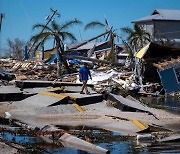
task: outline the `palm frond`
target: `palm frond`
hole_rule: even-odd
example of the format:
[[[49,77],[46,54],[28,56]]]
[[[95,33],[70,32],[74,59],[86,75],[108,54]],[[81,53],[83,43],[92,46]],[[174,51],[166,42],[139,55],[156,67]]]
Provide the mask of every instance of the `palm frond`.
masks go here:
[[[76,38],[72,33],[68,32],[61,32],[62,39],[64,40],[69,39],[73,41],[74,41],[78,40]]]
[[[61,31],[69,28],[70,27],[71,27],[75,25],[79,25],[83,23],[79,20],[75,18],[76,19],[68,21],[61,25],[60,30]]]
[[[34,48],[34,54],[36,50],[40,47],[41,43],[40,41],[37,45],[36,43],[36,46]]]
[[[35,24],[35,26],[34,24],[32,28],[33,30],[38,28],[39,29],[40,28],[45,30],[46,31],[51,31],[52,33],[52,29],[49,27],[42,24]]]
[[[49,40],[50,38],[51,40],[51,34],[50,36],[48,32],[44,33],[43,32],[43,36],[40,40],[39,38],[39,41],[35,43],[36,45],[34,49],[34,52],[41,46],[45,44],[45,42]]]
[[[108,33],[105,40],[106,42],[110,36],[110,33]]]
[[[123,39],[120,37],[119,38],[121,39],[126,51],[128,52],[130,58],[132,59],[133,57],[133,50],[131,46]]]
[[[51,26],[53,30],[53,31],[58,32],[60,28],[60,25],[59,25],[54,21],[51,22]]]
[[[93,21],[89,23],[85,26],[84,30],[90,29],[93,28],[104,28],[105,26],[106,25],[98,21]]]
[[[145,32],[144,31],[141,27],[136,24],[134,25],[134,29],[137,34],[141,34]]]
[[[134,30],[132,28],[128,27],[123,27],[125,28],[121,28],[121,31],[128,34],[133,34],[134,32]]]
[[[42,40],[45,36],[52,35],[52,33],[50,32],[42,32],[44,33],[40,33],[31,37],[30,40],[31,41],[38,42],[36,41]]]
[[[41,45],[46,44],[44,43],[51,39],[52,36],[47,33],[45,34],[44,35],[44,36],[42,40],[41,41]]]

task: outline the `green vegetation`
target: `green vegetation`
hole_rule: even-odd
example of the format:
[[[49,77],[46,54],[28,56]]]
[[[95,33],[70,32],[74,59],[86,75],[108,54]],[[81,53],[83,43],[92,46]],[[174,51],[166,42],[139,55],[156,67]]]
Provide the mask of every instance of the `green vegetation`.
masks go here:
[[[127,39],[128,45],[131,49],[132,50],[133,48],[134,52],[134,53],[141,49],[144,46],[149,42],[151,41],[151,35],[147,32],[144,30],[139,26],[135,24],[133,28],[133,29],[128,27],[122,28],[121,29],[124,33],[128,34]]]
[[[63,58],[64,50],[64,41],[67,39],[69,39],[73,41],[76,41],[76,37],[69,31],[69,28],[75,25],[78,25],[82,23],[82,22],[76,19],[74,19],[61,24],[56,23],[56,21],[55,20],[51,22],[50,26],[49,26],[42,24],[37,24],[33,26],[33,30],[34,29],[40,28],[41,30],[44,29],[44,31],[37,34],[31,37],[31,41],[35,42],[36,47],[34,48],[36,49],[41,46],[47,41],[51,39],[52,39],[55,41],[57,52],[57,75],[58,77],[61,76],[61,63],[62,61],[65,66],[67,70],[69,70],[68,67],[66,60]]]

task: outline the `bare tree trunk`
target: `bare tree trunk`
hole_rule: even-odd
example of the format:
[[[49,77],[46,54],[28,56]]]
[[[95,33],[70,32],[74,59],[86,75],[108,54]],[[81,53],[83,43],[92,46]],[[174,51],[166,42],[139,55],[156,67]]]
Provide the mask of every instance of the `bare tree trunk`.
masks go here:
[[[64,58],[63,56],[64,52],[64,50],[61,45],[60,42],[59,36],[58,38],[56,35],[55,40],[56,38],[56,44],[57,50],[56,48],[57,60],[57,77],[63,76],[62,75],[62,62],[64,64],[69,74],[69,68],[67,64],[67,62]]]
[[[56,47],[56,51],[57,61],[57,78],[61,76],[62,74],[62,70],[61,65],[60,54],[59,49],[60,48]]]
[[[64,65],[66,70],[67,70],[68,73],[70,73],[69,67],[65,58],[65,57],[62,56],[65,55],[64,49],[63,49],[61,45],[60,44],[61,55],[61,59]]]
[[[114,42],[114,35],[111,29],[110,32],[110,38],[111,50],[108,56],[108,60],[112,62],[112,63],[115,62],[115,55]]]

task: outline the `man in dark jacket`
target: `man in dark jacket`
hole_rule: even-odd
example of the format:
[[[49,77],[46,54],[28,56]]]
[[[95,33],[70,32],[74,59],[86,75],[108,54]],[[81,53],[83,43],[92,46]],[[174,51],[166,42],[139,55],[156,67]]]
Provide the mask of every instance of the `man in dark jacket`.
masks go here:
[[[83,91],[84,91],[85,88],[86,94],[88,94],[90,94],[87,88],[87,82],[90,76],[91,81],[92,79],[91,74],[89,69],[87,63],[84,63],[84,66],[81,67],[79,73],[79,78],[81,82],[83,82],[82,88],[80,94],[85,94]]]

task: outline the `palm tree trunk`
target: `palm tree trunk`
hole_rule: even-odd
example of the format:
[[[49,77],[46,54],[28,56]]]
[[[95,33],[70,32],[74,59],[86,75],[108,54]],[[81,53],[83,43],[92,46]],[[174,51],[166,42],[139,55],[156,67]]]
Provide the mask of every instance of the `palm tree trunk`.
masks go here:
[[[60,44],[61,57],[61,59],[68,73],[70,73],[70,70],[66,60],[64,56],[63,58],[64,53],[65,55],[64,50]]]
[[[57,77],[60,77],[62,74],[61,61],[59,49],[58,45],[56,48],[57,64]]]
[[[57,77],[60,77],[62,74],[62,66],[61,68],[62,64],[61,66],[62,62],[64,64],[66,69],[68,72],[69,73],[70,72],[69,69],[67,62],[63,57],[62,54],[63,56],[64,51],[61,45],[59,37],[55,37],[56,42],[56,46],[57,50],[56,48],[57,60]]]
[[[57,63],[57,77],[60,77],[62,74],[62,69],[61,64],[63,60],[62,53],[61,55],[59,48],[60,50],[60,41],[59,37],[55,37],[56,43],[56,49]]]
[[[115,62],[115,57],[114,44],[114,35],[111,29],[110,32],[110,38],[111,50],[108,56],[108,60],[112,62],[112,63]]]

